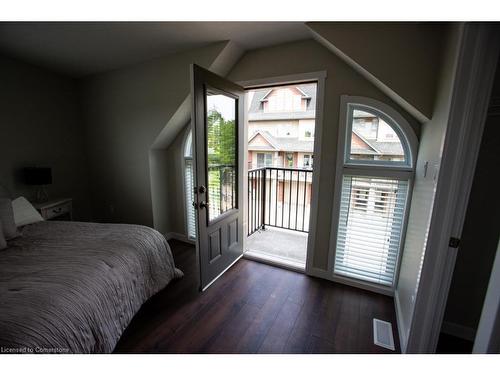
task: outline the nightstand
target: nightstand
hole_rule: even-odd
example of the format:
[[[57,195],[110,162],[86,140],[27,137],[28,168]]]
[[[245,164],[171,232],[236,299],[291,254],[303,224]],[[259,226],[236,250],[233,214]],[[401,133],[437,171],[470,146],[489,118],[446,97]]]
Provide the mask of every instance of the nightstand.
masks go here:
[[[46,220],[72,220],[72,198],[66,198],[64,199],[56,199],[45,202],[39,203],[33,203],[33,206],[38,210],[42,217]]]

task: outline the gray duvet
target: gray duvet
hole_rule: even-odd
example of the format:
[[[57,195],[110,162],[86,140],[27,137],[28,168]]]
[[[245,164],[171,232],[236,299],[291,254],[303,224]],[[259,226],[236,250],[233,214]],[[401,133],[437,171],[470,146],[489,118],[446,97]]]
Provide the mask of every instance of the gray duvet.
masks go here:
[[[163,288],[174,278],[182,276],[182,272],[175,268],[171,251],[164,237],[158,232],[148,227],[133,225],[66,222],[41,222],[25,226],[22,230],[22,236],[9,242],[9,248],[0,251],[0,351],[4,353],[14,352],[108,353],[113,350],[122,333],[141,306],[147,299]]]

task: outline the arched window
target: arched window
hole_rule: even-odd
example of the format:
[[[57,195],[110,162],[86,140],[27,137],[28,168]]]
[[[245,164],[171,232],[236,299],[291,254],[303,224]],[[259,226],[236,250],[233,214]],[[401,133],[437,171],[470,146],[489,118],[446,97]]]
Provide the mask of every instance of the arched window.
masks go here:
[[[196,231],[195,210],[192,204],[194,200],[194,175],[192,135],[192,130],[189,131],[185,139],[183,157],[184,155],[184,168],[185,190],[186,219],[186,221],[188,238],[193,240],[196,239]]]
[[[336,182],[337,190],[335,202],[332,232],[336,234],[333,252],[333,276],[340,281],[347,281],[371,285],[375,289],[393,289],[398,267],[406,222],[408,201],[413,177],[415,158],[418,141],[413,129],[401,115],[385,104],[369,98],[345,96],[341,100],[341,111]]]

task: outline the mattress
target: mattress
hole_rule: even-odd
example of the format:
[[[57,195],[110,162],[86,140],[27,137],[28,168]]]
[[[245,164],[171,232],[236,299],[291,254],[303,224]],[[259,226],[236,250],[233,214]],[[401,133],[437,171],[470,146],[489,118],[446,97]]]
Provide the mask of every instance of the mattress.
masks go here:
[[[173,257],[168,244],[160,233],[148,227],[135,225],[45,221],[23,227],[22,236],[9,242],[9,248],[0,251],[0,353],[107,353],[112,352],[121,335],[143,303],[174,279],[182,276],[182,272],[175,268]]]

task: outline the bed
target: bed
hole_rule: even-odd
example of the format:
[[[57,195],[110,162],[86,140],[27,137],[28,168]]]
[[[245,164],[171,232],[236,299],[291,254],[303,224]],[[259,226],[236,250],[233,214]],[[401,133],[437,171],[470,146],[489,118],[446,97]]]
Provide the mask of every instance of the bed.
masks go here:
[[[108,353],[112,352],[122,333],[143,303],[174,279],[182,276],[182,272],[176,269],[168,243],[160,233],[148,227],[136,225],[43,221],[21,227],[21,237],[10,240],[8,248],[0,251],[0,348],[3,353],[31,352],[52,353]]]

